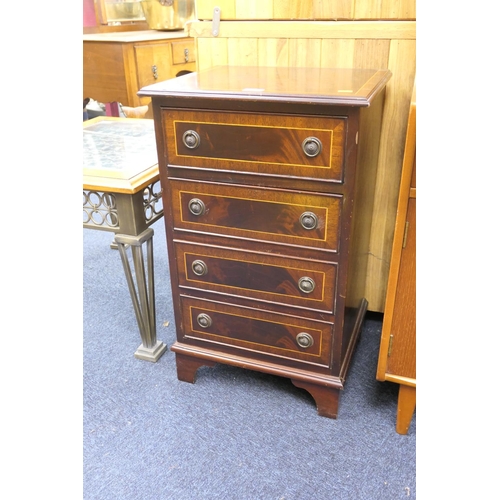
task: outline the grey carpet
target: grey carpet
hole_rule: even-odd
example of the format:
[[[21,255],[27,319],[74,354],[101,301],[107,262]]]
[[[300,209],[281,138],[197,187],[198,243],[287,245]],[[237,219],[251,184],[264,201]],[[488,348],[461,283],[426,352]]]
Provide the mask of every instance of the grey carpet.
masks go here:
[[[312,397],[286,379],[222,365],[198,370],[196,384],[177,381],[174,355],[169,349],[157,363],[138,360],[132,355],[141,342],[118,251],[108,248],[113,234],[85,229],[83,237],[84,329],[84,413],[83,418],[84,500],[191,500],[195,499],[254,500],[387,500],[416,498],[416,415],[406,436],[395,433],[398,385],[375,380],[382,316],[371,313],[367,316],[344,390],[341,395],[338,420],[318,416]],[[164,221],[153,224],[158,338],[170,346],[175,336],[165,241]]]

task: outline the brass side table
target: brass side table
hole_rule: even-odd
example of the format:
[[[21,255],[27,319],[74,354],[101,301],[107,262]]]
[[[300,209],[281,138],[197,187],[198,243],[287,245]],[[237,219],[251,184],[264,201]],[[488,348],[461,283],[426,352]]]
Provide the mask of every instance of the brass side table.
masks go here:
[[[156,320],[154,282],[153,229],[148,227],[163,216],[163,212],[153,120],[105,117],[99,117],[83,122],[83,227],[115,233],[111,247],[119,250],[142,341],[134,356],[139,359],[156,362],[168,347],[156,338]],[[131,247],[131,259],[126,250]]]

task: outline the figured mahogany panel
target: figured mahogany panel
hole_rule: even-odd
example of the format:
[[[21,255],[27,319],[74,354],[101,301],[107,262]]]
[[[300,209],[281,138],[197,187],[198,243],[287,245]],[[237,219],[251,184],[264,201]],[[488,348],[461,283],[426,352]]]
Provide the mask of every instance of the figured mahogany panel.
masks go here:
[[[248,238],[286,244],[313,247],[338,252],[342,195],[322,195],[281,190],[270,190],[261,188],[212,183],[199,183],[172,179],[169,184],[175,230],[196,231],[230,237]],[[306,218],[311,221],[311,213],[317,220],[314,228],[306,229],[300,220]],[[197,216],[189,210],[194,205],[203,206],[203,212]]]
[[[166,130],[168,163],[176,165],[238,171],[323,179],[342,183],[343,175],[345,132],[345,117],[311,117],[279,115],[267,115],[246,113],[202,112],[181,110],[162,110]],[[183,142],[183,135],[194,131],[199,137],[199,145],[192,149]],[[318,152],[314,150],[314,156],[308,156],[303,148],[303,142],[311,138],[318,141]]]
[[[275,314],[255,309],[237,307],[226,304],[204,301],[186,297],[181,297],[181,305],[183,317],[183,325],[180,337],[178,331],[178,340],[189,343],[190,338],[208,345],[241,349],[241,355],[250,356],[254,353],[262,353],[272,356],[302,361],[328,367],[330,362],[330,352],[333,340],[333,325],[329,323],[318,322],[298,317]],[[307,347],[300,347],[299,342],[300,336],[310,338],[311,345]]]
[[[273,255],[202,245],[194,245],[176,241],[175,250],[180,287],[209,291],[266,301],[318,310],[333,313],[336,284],[337,265],[333,263],[329,264],[287,257],[278,257]]]

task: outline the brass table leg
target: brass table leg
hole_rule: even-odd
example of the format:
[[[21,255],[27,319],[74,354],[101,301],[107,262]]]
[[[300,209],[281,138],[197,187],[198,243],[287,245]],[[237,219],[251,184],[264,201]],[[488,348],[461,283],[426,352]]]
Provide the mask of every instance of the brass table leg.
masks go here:
[[[156,339],[156,318],[154,284],[154,267],[152,239],[154,232],[152,228],[148,228],[137,236],[116,234],[115,239],[121,258],[136,316],[140,332],[142,343],[134,354],[135,358],[155,362],[160,358],[167,348],[166,344]],[[131,249],[137,287],[134,283],[134,278],[126,249],[128,244]],[[147,250],[146,261],[144,260],[143,247],[144,242]]]

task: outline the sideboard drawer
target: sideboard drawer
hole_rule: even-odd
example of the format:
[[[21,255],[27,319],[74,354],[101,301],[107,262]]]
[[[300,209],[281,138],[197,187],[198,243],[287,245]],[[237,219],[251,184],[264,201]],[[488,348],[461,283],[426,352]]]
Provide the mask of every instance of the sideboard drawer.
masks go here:
[[[329,195],[307,194],[282,190],[270,190],[263,188],[211,183],[203,183],[175,180],[170,181],[170,191],[175,229],[208,233],[228,237],[248,238],[270,242],[318,248],[337,252],[339,247],[340,217],[342,201],[342,195]]]
[[[195,245],[182,242],[175,242],[175,251],[180,287],[236,296],[333,313],[335,292],[337,264],[325,263],[292,258],[203,245]]]
[[[254,309],[237,307],[230,305],[182,297],[181,301],[183,314],[183,340],[189,342],[189,339],[208,344],[214,344],[249,351],[246,355],[257,352],[282,358],[287,358],[328,367],[330,363],[330,350],[332,346],[333,331],[333,324],[318,322],[302,318],[271,313]]]
[[[168,110],[162,110],[167,137],[166,144],[169,164],[223,170],[272,174],[279,176],[313,178],[339,182],[343,180],[344,151],[345,147],[345,117],[278,116],[246,113],[205,112]]]
[[[174,65],[178,64],[182,64],[196,61],[195,50],[195,45],[193,40],[180,40],[182,41],[172,42],[172,62]]]

